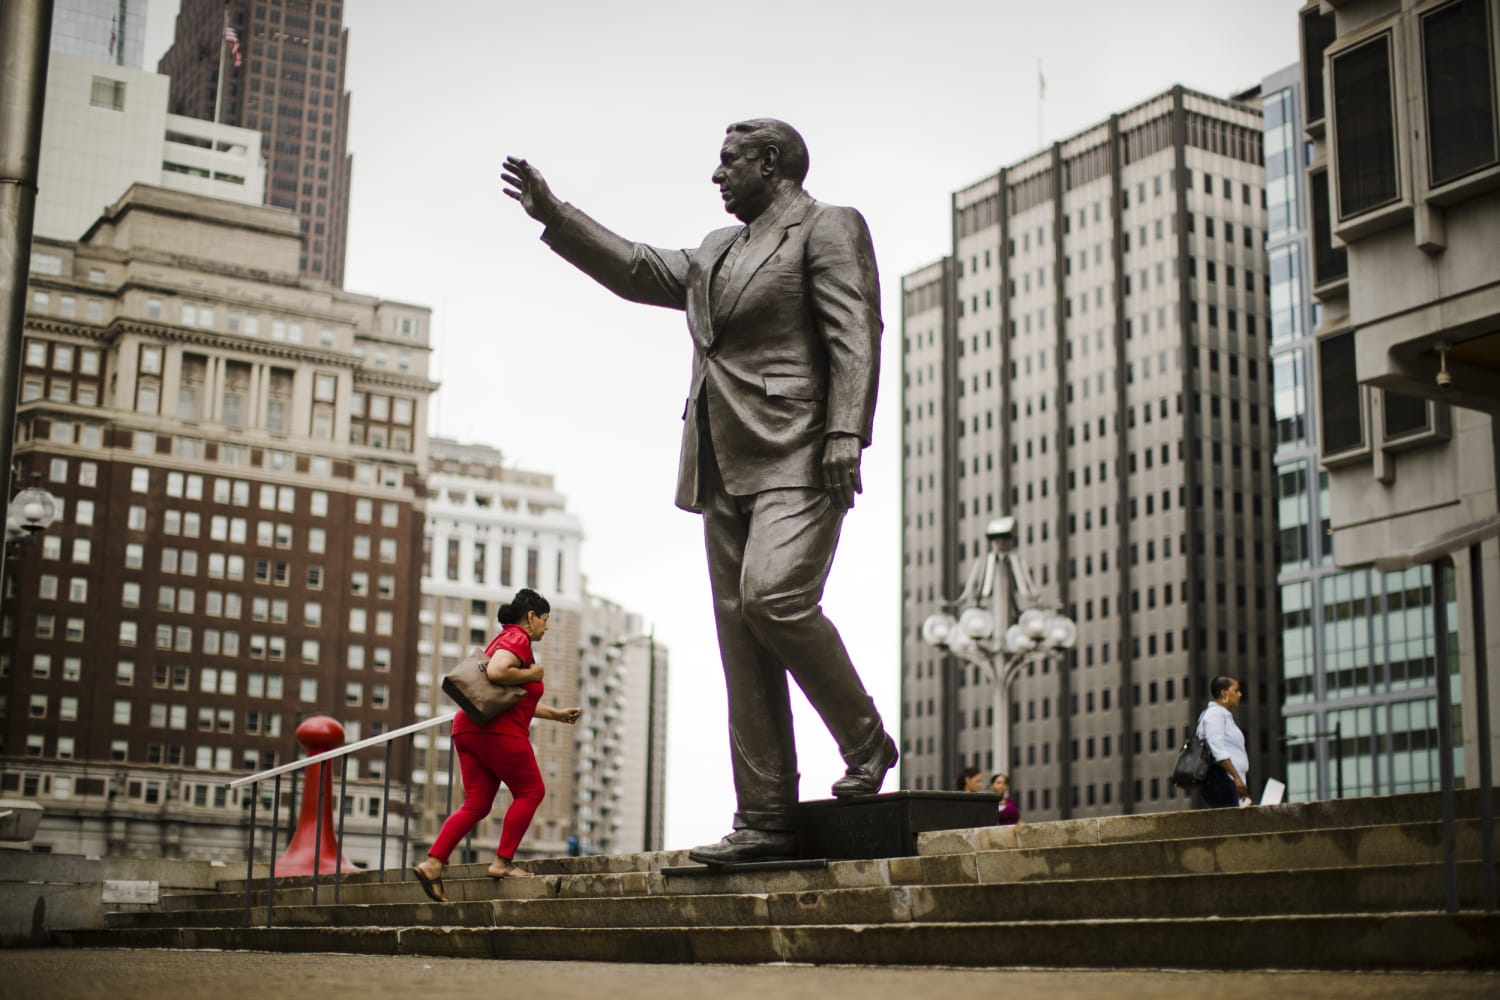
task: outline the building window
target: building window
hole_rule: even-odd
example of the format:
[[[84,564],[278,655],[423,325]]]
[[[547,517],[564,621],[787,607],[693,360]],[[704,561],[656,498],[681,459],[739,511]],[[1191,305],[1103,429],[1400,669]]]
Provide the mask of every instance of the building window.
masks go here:
[[[125,82],[96,76],[92,80],[90,104],[94,107],[123,112],[125,104]]]
[[[1356,376],[1355,333],[1351,331],[1322,339],[1319,343],[1320,398],[1323,450],[1324,455],[1333,455],[1361,447],[1365,444],[1363,421],[1362,395]]]
[[[1428,431],[1431,427],[1429,402],[1421,397],[1385,392],[1383,396],[1383,416],[1384,438],[1390,440]]]
[[[1332,241],[1331,202],[1328,170],[1310,171],[1308,180],[1312,217],[1314,286],[1320,286],[1348,277],[1347,248],[1335,247]]]
[[[1421,20],[1427,121],[1430,181],[1433,186],[1443,184],[1497,162],[1495,77],[1490,44],[1492,37],[1486,0],[1460,0],[1426,14]]]
[[[1394,202],[1399,195],[1396,161],[1395,114],[1389,34],[1383,34],[1361,45],[1335,55],[1331,60],[1340,220]]]

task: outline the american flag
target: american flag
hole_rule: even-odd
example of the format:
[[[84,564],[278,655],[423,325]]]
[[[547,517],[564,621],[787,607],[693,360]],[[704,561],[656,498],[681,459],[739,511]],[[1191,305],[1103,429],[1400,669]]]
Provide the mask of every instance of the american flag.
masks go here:
[[[233,58],[233,64],[237,68],[242,66],[242,55],[237,31],[231,26],[225,25],[225,39],[230,45]]]

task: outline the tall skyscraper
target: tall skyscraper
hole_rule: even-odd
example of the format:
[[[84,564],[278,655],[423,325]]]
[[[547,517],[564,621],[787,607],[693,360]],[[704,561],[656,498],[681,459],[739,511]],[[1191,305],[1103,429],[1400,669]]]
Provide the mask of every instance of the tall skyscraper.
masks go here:
[[[1324,314],[1313,294],[1306,167],[1310,164],[1300,64],[1266,77],[1262,84],[1268,205],[1266,234],[1270,285],[1270,346],[1275,396],[1277,511],[1288,797],[1291,801],[1426,790],[1437,788],[1437,728],[1432,570],[1424,565],[1385,574],[1368,567],[1344,571],[1335,564],[1328,473],[1322,468],[1321,427],[1315,417],[1316,330]],[[1334,248],[1322,250],[1325,268],[1333,264]]]
[[[148,0],[54,0],[52,32],[49,46],[52,52],[66,54],[137,70],[143,67],[144,39]]]
[[[1219,99],[1178,87],[1094,125],[953,195],[951,256],[903,279],[903,783],[910,788],[946,788],[962,764],[1009,771],[1026,815],[1038,819],[1179,808],[1185,803],[1167,779],[1178,743],[1208,700],[1208,682],[1220,673],[1240,677],[1247,692],[1239,720],[1249,739],[1253,786],[1280,772],[1278,651],[1275,647],[1276,568],[1261,113],[1258,101]],[[1027,665],[1013,683],[1009,761],[989,760],[991,679],[922,641],[920,623],[956,595],[972,563],[984,554],[989,519],[1016,516],[1018,553],[1034,571],[1037,585],[1078,624],[1077,648]]]
[[[343,286],[352,159],[347,149],[350,97],[344,87],[348,34],[342,25],[342,3],[304,0],[182,0],[173,43],[159,64],[159,71],[171,78],[169,110],[173,113],[234,124],[263,132],[269,172],[265,203],[294,211],[300,220],[303,244],[298,266],[305,276]],[[235,42],[225,42],[227,30],[235,32]]]
[[[1495,265],[1500,216],[1500,99],[1495,84],[1500,58],[1500,1],[1458,0],[1396,5],[1352,0],[1337,5],[1308,3],[1301,12],[1301,129],[1309,147],[1305,168],[1316,357],[1315,453],[1326,473],[1332,562],[1363,574],[1369,585],[1340,595],[1340,614],[1329,614],[1326,678],[1304,694],[1322,732],[1338,721],[1361,787],[1381,791],[1434,786],[1441,766],[1434,742],[1444,729],[1465,747],[1453,762],[1457,780],[1473,785],[1483,721],[1500,705],[1500,684],[1482,697],[1475,680],[1500,660],[1500,506],[1500,272]],[[1491,725],[1489,754],[1500,748],[1500,732]]]

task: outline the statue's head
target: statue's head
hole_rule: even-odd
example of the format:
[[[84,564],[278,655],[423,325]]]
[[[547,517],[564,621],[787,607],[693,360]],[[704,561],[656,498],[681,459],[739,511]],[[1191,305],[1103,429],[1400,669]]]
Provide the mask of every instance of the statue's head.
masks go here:
[[[805,141],[791,125],[775,119],[764,118],[732,123],[727,129],[720,155],[720,162],[711,179],[720,189],[726,210],[747,223],[760,215],[782,189],[788,186],[800,187],[808,171],[810,160]]]

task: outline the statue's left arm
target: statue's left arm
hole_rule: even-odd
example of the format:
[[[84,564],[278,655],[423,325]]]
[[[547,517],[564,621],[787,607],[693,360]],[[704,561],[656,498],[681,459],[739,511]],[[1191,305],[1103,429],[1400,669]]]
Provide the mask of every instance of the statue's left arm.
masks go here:
[[[852,507],[854,495],[862,491],[860,472],[861,449],[870,443],[878,384],[880,342],[883,326],[880,312],[879,281],[872,241],[866,223],[856,210],[839,207],[822,207],[811,223],[807,247],[808,280],[815,320],[828,355],[829,373],[823,468],[825,483],[837,506]]]

